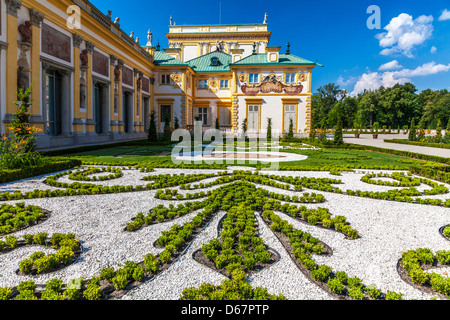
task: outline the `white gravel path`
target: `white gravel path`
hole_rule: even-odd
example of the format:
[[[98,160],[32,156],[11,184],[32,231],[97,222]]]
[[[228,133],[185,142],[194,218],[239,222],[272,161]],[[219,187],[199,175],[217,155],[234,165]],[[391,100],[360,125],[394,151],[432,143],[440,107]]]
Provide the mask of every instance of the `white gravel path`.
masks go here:
[[[352,226],[359,231],[361,238],[356,240],[348,240],[340,233],[304,224],[281,213],[277,213],[296,227],[313,235],[329,245],[334,250],[331,257],[313,256],[319,264],[327,264],[335,271],[345,271],[351,276],[358,276],[366,284],[375,284],[384,292],[390,290],[403,293],[405,299],[429,299],[433,295],[425,294],[402,281],[396,270],[397,262],[403,251],[425,247],[434,250],[450,250],[450,243],[438,233],[439,228],[450,223],[450,208],[369,199],[304,189],[301,193],[258,185],[257,187],[289,195],[313,192],[325,195],[327,202],[319,204],[306,204],[307,207],[328,207],[332,215],[344,215]],[[25,204],[33,204],[52,211],[52,216],[46,222],[14,234],[19,237],[27,233],[75,233],[82,242],[84,250],[79,261],[64,269],[51,274],[34,277],[23,277],[15,274],[19,262],[35,251],[43,251],[43,247],[35,246],[18,249],[0,256],[0,287],[17,285],[21,280],[32,279],[41,284],[52,278],[59,277],[64,281],[80,277],[88,278],[97,275],[102,267],[119,265],[129,260],[142,261],[146,253],[158,254],[161,250],[152,246],[163,230],[167,230],[174,224],[181,225],[194,217],[196,212],[170,222],[151,226],[133,233],[122,231],[127,223],[140,212],[145,212],[161,203],[167,206],[172,203],[176,206],[180,201],[162,201],[154,198],[155,191],[86,196],[26,200]],[[185,255],[156,278],[129,292],[122,299],[170,300],[178,298],[185,287],[196,287],[205,282],[219,284],[225,277],[194,261],[192,257],[193,252],[217,236],[217,224],[224,212],[214,217],[210,224],[195,240]],[[301,300],[334,299],[329,294],[308,280],[293,263],[285,250],[275,236],[259,218],[261,235],[265,243],[279,252],[282,256],[278,263],[250,277],[251,285],[267,287],[271,294],[284,294],[288,299]],[[360,178],[368,172],[380,172],[375,170],[358,170],[353,173],[344,172],[341,176],[335,176],[327,172],[298,172],[276,171],[266,173],[279,175],[335,178],[342,181],[343,185],[335,185],[344,190],[386,191],[393,188],[362,183]],[[222,170],[157,169],[150,173],[142,173],[136,170],[124,170],[124,176],[117,179],[94,183],[104,185],[136,185],[149,183],[141,180],[143,176],[157,174],[175,174],[214,173]],[[49,189],[43,182],[44,176],[1,185],[0,192],[8,190],[30,191],[36,188]],[[448,199],[450,194],[429,197]],[[430,187],[421,185],[418,189],[423,190]],[[202,190],[217,189],[220,185]]]

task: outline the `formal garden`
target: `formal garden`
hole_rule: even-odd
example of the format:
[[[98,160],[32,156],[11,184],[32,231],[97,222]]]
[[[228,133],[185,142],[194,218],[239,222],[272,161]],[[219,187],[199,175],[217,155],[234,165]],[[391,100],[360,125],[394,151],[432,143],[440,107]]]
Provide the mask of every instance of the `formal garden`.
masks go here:
[[[169,141],[138,141],[106,146],[95,146],[45,152],[36,151],[34,141],[37,130],[29,124],[29,91],[20,91],[17,112],[10,126],[10,135],[2,137],[0,174],[0,300],[286,300],[447,300],[450,295],[450,190],[449,158],[342,143],[342,127],[338,122],[331,140],[314,133],[308,138],[288,137],[280,141],[277,151],[286,155],[302,156],[291,161],[280,161],[275,171],[268,161],[249,161],[234,159],[229,163],[194,163],[174,164],[170,154],[174,143]],[[250,139],[234,142],[233,151],[259,149],[262,145],[252,146]]]

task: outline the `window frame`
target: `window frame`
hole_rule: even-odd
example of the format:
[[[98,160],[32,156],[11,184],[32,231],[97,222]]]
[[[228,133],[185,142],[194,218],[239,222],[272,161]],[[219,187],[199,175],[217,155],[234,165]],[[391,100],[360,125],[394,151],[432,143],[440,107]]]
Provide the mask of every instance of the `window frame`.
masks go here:
[[[160,85],[171,85],[171,79],[170,74],[161,74],[160,81]],[[164,82],[163,80],[164,78]]]
[[[259,83],[259,79],[260,77],[259,73],[249,73],[248,78],[248,83],[251,84],[257,84]],[[256,82],[254,78],[256,76]]]
[[[296,73],[295,73],[290,72],[285,74],[285,83],[288,84],[295,84],[296,82]]]
[[[199,79],[198,82],[198,89],[207,89],[208,87],[208,80],[204,79]],[[202,84],[200,83],[204,83],[205,85],[204,87],[200,85]]]
[[[231,88],[229,86],[229,80],[227,79],[221,79],[220,82],[220,89],[227,89]],[[226,86],[221,85],[223,84],[221,83],[226,82]]]

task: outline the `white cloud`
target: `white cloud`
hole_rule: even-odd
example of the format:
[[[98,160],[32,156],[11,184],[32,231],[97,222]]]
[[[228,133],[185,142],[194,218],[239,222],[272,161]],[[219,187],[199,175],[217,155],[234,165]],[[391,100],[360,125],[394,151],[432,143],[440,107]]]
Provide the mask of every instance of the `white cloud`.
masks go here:
[[[379,40],[379,44],[383,49],[379,54],[386,55],[390,55],[396,53],[400,53],[408,57],[413,57],[412,50],[417,46],[422,44],[431,37],[434,29],[432,23],[434,19],[432,16],[428,16],[422,15],[415,19],[410,14],[402,13],[397,17],[393,18],[388,25],[384,29],[388,32],[380,33],[375,37]]]
[[[404,69],[395,73],[400,76],[409,77],[426,76],[436,74],[442,72],[446,72],[450,70],[450,63],[449,65],[437,64],[434,62],[430,62],[418,67],[414,70]]]
[[[441,15],[438,20],[441,21],[443,21],[450,20],[450,11],[446,9],[444,9],[443,13]]]
[[[384,71],[391,70],[399,69],[403,68],[396,59],[392,61],[387,63],[380,66],[378,70],[380,71]]]
[[[432,46],[430,50],[430,54],[431,53],[433,54],[437,52],[437,48],[434,46]]]
[[[377,89],[381,86],[387,87],[391,87],[397,84],[403,84],[411,81],[411,78],[436,74],[442,72],[448,72],[450,69],[450,65],[436,64],[435,62],[431,62],[422,65],[413,70],[409,69],[403,69],[398,71],[370,72],[366,73],[359,77],[351,94],[354,96],[367,90],[373,90]]]
[[[356,83],[358,81],[358,77],[350,77],[346,81],[342,75],[337,79],[337,84],[342,87],[345,87],[352,84]]]

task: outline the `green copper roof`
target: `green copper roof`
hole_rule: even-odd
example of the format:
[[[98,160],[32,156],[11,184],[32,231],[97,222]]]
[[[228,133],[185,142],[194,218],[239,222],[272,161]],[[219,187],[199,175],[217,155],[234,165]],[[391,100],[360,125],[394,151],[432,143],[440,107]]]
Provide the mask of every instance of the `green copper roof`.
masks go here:
[[[230,64],[232,59],[232,55],[222,52],[215,51],[204,55],[200,57],[195,58],[186,62],[188,64],[189,64],[194,71],[199,73],[208,72],[206,73],[223,72],[230,72]],[[215,66],[214,61],[219,61]]]
[[[187,64],[169,55],[162,51],[155,51],[154,54],[154,64],[160,66],[187,66]]]
[[[232,66],[237,65],[235,66],[244,65],[312,65],[310,64],[316,65],[316,63],[299,57],[291,54],[285,54],[279,53],[279,62],[267,62],[267,54],[254,54],[244,58],[236,62],[231,64]]]

